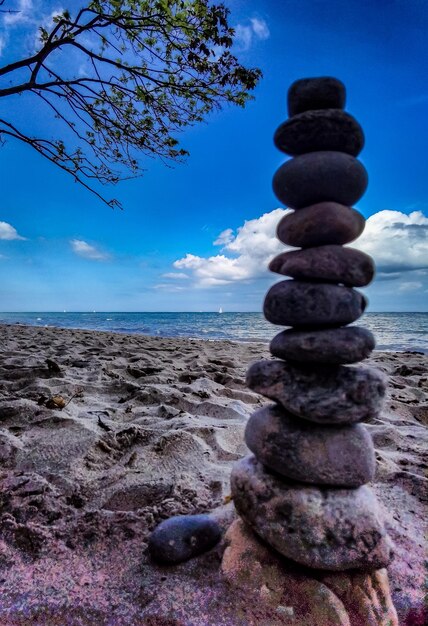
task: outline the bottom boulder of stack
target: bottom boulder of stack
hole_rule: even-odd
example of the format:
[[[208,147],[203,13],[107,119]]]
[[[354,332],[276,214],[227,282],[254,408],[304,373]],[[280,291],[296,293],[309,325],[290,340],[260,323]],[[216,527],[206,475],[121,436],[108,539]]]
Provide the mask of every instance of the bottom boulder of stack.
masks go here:
[[[275,553],[259,540],[242,520],[236,520],[227,531],[225,538],[226,548],[224,552],[221,567],[223,576],[236,591],[237,595],[246,594],[258,607],[260,619],[272,626],[398,626],[397,614],[391,599],[388,577],[386,569],[381,569],[370,572],[326,572],[304,568]]]
[[[302,565],[323,570],[340,571],[356,568],[366,570],[380,569],[388,565],[393,555],[392,543],[384,529],[376,499],[370,488],[366,486],[350,489],[308,486],[288,480],[268,471],[254,456],[248,456],[236,463],[231,473],[231,489],[236,510],[261,538],[282,555]]]

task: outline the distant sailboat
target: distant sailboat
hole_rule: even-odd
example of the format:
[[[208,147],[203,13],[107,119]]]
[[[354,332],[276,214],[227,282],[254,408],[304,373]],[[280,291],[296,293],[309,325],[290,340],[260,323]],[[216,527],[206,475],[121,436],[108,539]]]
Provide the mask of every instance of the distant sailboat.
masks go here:
[[[221,314],[223,313],[223,311],[222,307],[220,307],[218,313]]]

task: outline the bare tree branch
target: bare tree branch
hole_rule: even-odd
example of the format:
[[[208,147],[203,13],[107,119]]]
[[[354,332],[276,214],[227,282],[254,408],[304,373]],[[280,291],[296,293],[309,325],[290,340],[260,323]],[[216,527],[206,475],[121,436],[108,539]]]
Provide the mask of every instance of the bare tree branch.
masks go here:
[[[17,10],[5,9],[0,9],[0,13],[16,14],[21,12]],[[0,6],[4,6],[3,5],[5,1],[6,0],[0,0]]]

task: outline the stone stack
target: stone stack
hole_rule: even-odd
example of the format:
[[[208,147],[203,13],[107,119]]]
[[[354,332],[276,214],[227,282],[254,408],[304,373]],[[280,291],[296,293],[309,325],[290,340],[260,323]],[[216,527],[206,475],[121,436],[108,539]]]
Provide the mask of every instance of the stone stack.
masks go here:
[[[361,422],[379,414],[386,389],[386,380],[381,372],[371,368],[352,365],[368,356],[375,346],[373,335],[362,327],[348,326],[363,314],[367,298],[354,288],[367,285],[374,276],[374,264],[369,256],[355,249],[343,246],[357,238],[364,231],[364,217],[351,206],[361,198],[367,186],[367,172],[357,157],[364,145],[363,131],[357,121],[345,111],[345,87],[335,78],[316,78],[296,81],[288,92],[289,119],[275,132],[275,145],[293,158],[282,164],[274,176],[273,185],[277,197],[294,212],[285,215],[278,225],[277,236],[283,243],[300,249],[282,253],[271,262],[270,270],[291,278],[275,284],[267,294],[264,305],[265,316],[269,322],[292,328],[280,332],[271,342],[270,351],[278,360],[263,360],[251,366],[247,375],[247,386],[276,402],[254,413],[247,424],[245,440],[253,454],[234,465],[231,478],[232,494],[237,511],[258,535],[281,554],[303,565],[324,570],[375,569],[386,567],[392,556],[392,546],[384,528],[375,496],[366,484],[374,478],[375,456],[371,436]]]

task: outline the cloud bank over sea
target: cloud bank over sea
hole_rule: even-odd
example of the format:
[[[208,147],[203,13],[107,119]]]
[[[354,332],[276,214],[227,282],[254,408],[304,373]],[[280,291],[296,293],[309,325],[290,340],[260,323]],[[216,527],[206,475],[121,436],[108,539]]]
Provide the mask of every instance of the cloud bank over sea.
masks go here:
[[[235,230],[228,228],[221,232],[212,245],[221,247],[219,254],[204,257],[189,253],[172,263],[175,269],[187,271],[187,275],[195,288],[208,288],[240,282],[248,282],[271,276],[266,268],[273,257],[283,251],[292,248],[281,243],[276,237],[276,228],[280,219],[291,211],[287,209],[276,209],[255,219],[246,221]],[[409,215],[399,211],[383,210],[372,215],[367,219],[365,230],[358,240],[350,244],[371,255],[375,260],[378,272],[378,280],[394,280],[400,293],[422,289],[428,294],[428,218],[420,211],[412,211]]]
[[[106,241],[88,241],[80,236],[59,240],[40,237],[32,240],[21,235],[15,226],[4,221],[0,222],[0,260],[3,266],[11,262],[19,265],[30,249],[32,253],[26,263],[27,273],[41,264],[46,272],[48,250],[54,248],[56,268],[66,263],[68,274],[78,272],[96,282],[92,291],[94,297],[86,307],[77,296],[70,307],[66,284],[58,289],[65,295],[46,310],[176,310],[217,310],[220,306],[231,311],[259,311],[266,288],[281,277],[268,272],[268,264],[273,257],[290,247],[283,244],[276,237],[277,223],[291,210],[278,208],[246,221],[236,228],[226,227],[212,239],[212,254],[197,254],[192,249],[179,258],[166,262],[161,258],[143,259],[136,255],[110,252]],[[351,245],[373,256],[377,267],[376,280],[366,290],[371,302],[371,310],[386,311],[409,311],[426,310],[428,299],[428,218],[422,210],[414,210],[407,213],[395,210],[381,210],[367,217],[364,233]],[[109,289],[109,299],[103,303],[106,289]],[[38,306],[27,305],[27,310],[38,310]],[[55,283],[59,275],[50,274],[51,280]],[[6,310],[20,310],[11,304]]]

